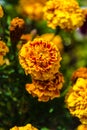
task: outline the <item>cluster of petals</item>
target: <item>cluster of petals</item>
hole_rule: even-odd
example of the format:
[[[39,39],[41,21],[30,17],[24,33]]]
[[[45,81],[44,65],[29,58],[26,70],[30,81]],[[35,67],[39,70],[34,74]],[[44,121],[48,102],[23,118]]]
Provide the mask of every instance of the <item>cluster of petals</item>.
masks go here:
[[[47,1],[45,6],[43,10],[44,10],[44,19],[47,20],[48,26],[54,29],[58,26],[62,29],[68,30],[72,30],[77,28],[83,25],[83,24],[85,20],[85,16],[82,9],[79,6],[79,5],[76,0],[51,0]]]
[[[60,91],[63,85],[64,81],[63,75],[61,73],[57,73],[53,76],[55,77],[51,80],[48,80],[44,81],[36,80],[33,79],[33,83],[31,84],[26,84],[26,90],[35,97],[38,97],[38,101],[41,101],[46,102],[53,99],[57,97],[60,97]]]
[[[5,56],[8,51],[9,53],[9,49],[3,41],[0,41],[0,65],[3,65],[5,63],[4,59],[4,55]]]
[[[30,18],[34,20],[39,20],[43,18],[42,15],[43,17],[43,8],[45,4],[45,2],[48,0],[42,0],[44,1],[40,0],[19,0],[20,11],[24,13],[23,14],[28,16]]]
[[[9,130],[39,130],[30,124],[26,124],[28,125],[17,127],[19,126],[15,126]]]
[[[46,40],[47,39],[49,41],[53,42],[58,48],[61,54],[62,52],[63,54],[64,45],[63,47],[62,39],[60,35],[56,35],[53,33],[46,33],[41,35],[40,36],[40,37]]]
[[[62,58],[61,59],[60,53],[57,47],[53,43],[40,38],[37,38],[32,41],[30,41],[23,45],[19,53],[19,61],[21,65],[24,69],[26,74],[31,74],[32,78],[39,80],[44,80],[53,79],[54,75],[55,74],[57,73],[60,66],[60,62]]]
[[[76,71],[73,75],[75,78],[76,79],[73,84],[69,91],[66,95],[65,100],[67,107],[72,115],[78,117],[82,124],[87,124],[87,90],[86,92],[87,88],[87,78],[86,79],[85,75],[87,76],[87,73],[84,72],[87,72],[87,68],[82,69],[82,68],[78,70],[77,69],[77,73]],[[83,70],[83,72],[80,71]],[[76,78],[75,76],[76,73]]]
[[[30,94],[34,97],[38,97],[38,101],[41,101],[46,102],[60,96],[60,91],[62,88],[64,82],[64,78],[62,74],[59,72],[61,57],[60,52],[58,48],[55,43],[54,43],[49,40],[50,38],[47,41],[45,38],[39,37],[31,41],[29,41],[25,44],[23,44],[23,45],[19,52],[19,61],[22,67],[25,71],[26,74],[30,74],[32,78],[32,84],[28,84],[28,82],[25,87],[29,94]]]

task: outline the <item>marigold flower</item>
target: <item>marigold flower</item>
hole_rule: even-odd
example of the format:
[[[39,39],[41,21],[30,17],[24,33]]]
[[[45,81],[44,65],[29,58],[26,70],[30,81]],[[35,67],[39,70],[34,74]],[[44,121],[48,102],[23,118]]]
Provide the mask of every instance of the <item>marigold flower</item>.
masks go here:
[[[65,100],[67,107],[72,115],[78,117],[82,124],[87,124],[87,79],[79,78],[78,78],[76,82],[66,95]]]
[[[5,56],[8,51],[9,53],[9,49],[3,41],[0,41],[0,55],[1,55]]]
[[[61,53],[63,52],[64,46],[63,48],[62,38],[58,35],[53,34],[55,33],[45,33],[47,34],[42,34],[40,37],[46,40],[47,39],[49,41],[53,42],[58,48]]]
[[[64,82],[64,78],[62,74],[61,73],[57,73],[53,76],[55,77],[51,80],[39,81],[41,80],[34,80],[33,78],[33,83],[31,84],[26,84],[26,90],[35,97],[36,95],[38,97],[38,101],[48,102],[46,101],[51,100],[55,98],[60,96],[60,91],[62,87]]]
[[[50,0],[46,2],[46,6],[44,8],[44,19],[47,20],[48,24],[48,26],[54,29],[58,26],[62,29],[71,30],[76,29],[78,27],[82,26],[84,21],[85,17],[83,13],[82,8],[81,10],[77,2],[78,1],[73,0]]]
[[[75,83],[78,78],[82,78],[87,79],[87,68],[83,67],[82,67],[78,69],[72,74],[72,82],[74,82]]]
[[[0,18],[2,18],[4,14],[1,4],[0,6]]]
[[[46,40],[38,38],[37,38],[32,41],[30,41],[23,45],[19,53],[19,61],[21,65],[24,69],[26,73],[27,74],[31,74],[31,76],[35,79],[40,80],[44,80],[53,79],[54,74],[58,72],[60,66],[60,62],[62,58],[61,59],[60,53],[58,49],[54,43],[46,41]]]
[[[18,42],[25,29],[25,23],[23,19],[16,17],[17,18],[13,18],[10,24],[10,29],[9,27],[10,31],[10,37],[12,42],[14,43]]]
[[[43,0],[28,0],[30,1],[26,0],[20,0],[19,3],[20,9],[25,15],[30,16],[28,17],[34,20],[39,20],[43,18],[42,15],[43,17],[43,7],[45,4],[46,0],[41,1]]]
[[[8,51],[9,53],[9,49],[3,41],[0,41],[0,65],[3,65],[5,63],[4,59],[4,55],[5,56]]]
[[[39,130],[30,124],[27,124],[27,125],[19,127],[17,126],[15,126],[9,130]]]
[[[82,124],[78,126],[76,130],[87,130],[87,125],[84,125]]]

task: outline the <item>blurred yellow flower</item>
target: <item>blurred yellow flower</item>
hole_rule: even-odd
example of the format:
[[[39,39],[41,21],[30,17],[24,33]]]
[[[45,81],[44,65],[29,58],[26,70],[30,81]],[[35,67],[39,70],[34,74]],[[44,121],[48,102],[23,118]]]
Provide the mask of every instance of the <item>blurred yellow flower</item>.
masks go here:
[[[46,2],[46,5],[43,10],[44,10],[44,19],[47,20],[48,24],[48,26],[54,29],[58,26],[62,29],[70,30],[75,29],[78,27],[82,26],[84,21],[85,17],[83,13],[82,8],[81,10],[76,0],[50,0]]]
[[[45,4],[45,2],[48,0],[42,0],[44,1],[40,0],[19,0],[19,3],[20,11],[22,11],[22,13],[26,15],[30,18],[35,20],[39,20],[43,18],[43,8]]]
[[[0,41],[0,65],[3,65],[5,63],[4,56],[5,56],[8,51],[9,53],[9,49],[3,41]]]
[[[7,52],[9,52],[9,49],[3,41],[0,41],[0,55],[4,55],[2,56],[6,55]]]
[[[60,66],[60,62],[62,58],[61,59],[60,53],[58,49],[54,43],[50,42],[40,38],[37,38],[32,41],[30,41],[23,45],[19,53],[19,61],[21,65],[24,69],[26,73],[27,74],[31,74],[31,76],[35,79],[40,80],[44,80],[53,79],[54,74],[58,72]]]
[[[87,125],[84,125],[82,124],[78,126],[76,130],[87,130]]]
[[[2,18],[4,14],[1,4],[0,6],[0,18]]]
[[[58,48],[61,53],[63,52],[64,46],[63,45],[61,36],[57,35],[56,35],[53,33],[45,33],[47,34],[42,34],[40,37],[46,40],[53,42]]]
[[[4,60],[2,55],[0,55],[0,66],[4,64],[5,62],[5,60]]]
[[[72,115],[78,117],[82,124],[87,124],[87,79],[82,78],[78,78],[76,82],[66,95],[65,100],[67,107]]]
[[[36,95],[38,97],[38,101],[41,101],[46,102],[60,96],[60,91],[63,85],[64,81],[63,75],[61,73],[57,73],[53,76],[55,77],[51,80],[45,80],[47,81],[34,80],[33,78],[33,83],[31,84],[26,84],[26,90],[35,97]]]
[[[39,130],[30,124],[27,124],[27,125],[19,127],[17,126],[15,126],[9,130]]]

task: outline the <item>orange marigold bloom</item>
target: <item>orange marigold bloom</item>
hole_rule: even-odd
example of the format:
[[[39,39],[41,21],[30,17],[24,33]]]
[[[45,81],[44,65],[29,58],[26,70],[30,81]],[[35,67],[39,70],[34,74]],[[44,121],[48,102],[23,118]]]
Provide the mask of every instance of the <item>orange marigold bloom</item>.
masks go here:
[[[27,124],[27,125],[19,127],[17,126],[15,126],[9,130],[39,130],[30,124]]]
[[[75,81],[79,78],[83,78],[87,79],[87,68],[83,67],[82,67],[78,69],[72,74],[72,81],[75,82],[77,82]]]
[[[78,117],[82,124],[87,124],[87,79],[82,78],[78,78],[76,82],[66,95],[65,100],[67,107],[72,115]]]
[[[0,55],[1,55],[5,56],[8,51],[9,53],[9,49],[3,41],[0,41]]]
[[[23,19],[16,17],[17,18],[13,18],[10,24],[10,29],[9,27],[10,31],[10,37],[12,42],[14,43],[18,42],[25,29],[25,23]]]
[[[43,8],[45,4],[45,2],[48,0],[42,0],[44,1],[40,0],[28,0],[30,1],[26,0],[19,0],[20,11],[24,12],[22,13],[24,14],[28,16],[30,16],[28,17],[34,20],[39,20],[43,18]]]
[[[3,65],[5,63],[4,59],[4,55],[5,56],[8,51],[9,53],[9,49],[3,41],[0,41],[0,65]]]
[[[46,6],[44,8],[44,19],[46,19],[48,23],[48,26],[54,29],[58,26],[62,29],[71,30],[76,29],[78,27],[82,26],[84,22],[85,18],[85,14],[84,16],[82,9],[81,10],[76,0],[49,0],[48,2],[47,0]]]
[[[51,80],[39,81],[41,80],[34,80],[33,78],[33,83],[31,84],[26,84],[26,90],[35,97],[36,95],[38,97],[38,101],[42,101],[45,102],[51,99],[51,100],[55,98],[60,96],[60,91],[63,85],[64,81],[63,75],[61,73],[57,73],[53,76],[55,77]]]
[[[46,41],[43,39],[37,38],[32,41],[30,41],[23,45],[19,53],[19,61],[21,65],[24,69],[26,73],[27,74],[31,74],[31,75],[34,79],[41,80],[45,80],[52,79],[55,73],[57,73],[60,66],[60,62],[62,58],[61,59],[60,53],[57,47],[51,42]]]
[[[82,124],[78,126],[76,130],[87,130],[87,125],[84,125]]]
[[[1,4],[0,6],[0,18],[2,18],[4,14]]]

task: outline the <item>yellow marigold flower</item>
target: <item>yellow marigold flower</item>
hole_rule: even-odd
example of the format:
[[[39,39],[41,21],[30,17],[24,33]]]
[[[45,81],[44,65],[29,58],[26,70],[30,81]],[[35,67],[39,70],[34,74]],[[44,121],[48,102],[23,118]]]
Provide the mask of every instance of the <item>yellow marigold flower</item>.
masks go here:
[[[84,125],[82,124],[78,126],[76,130],[87,130],[87,125]]]
[[[57,73],[60,66],[60,62],[62,58],[61,59],[60,53],[58,49],[54,43],[46,41],[46,40],[38,38],[37,38],[32,41],[30,41],[23,45],[19,53],[19,61],[21,65],[24,69],[26,73],[27,74],[31,74],[31,75],[34,79],[43,80],[52,79],[55,73]]]
[[[5,63],[4,59],[4,55],[5,56],[8,51],[9,53],[9,49],[3,41],[0,41],[0,65],[3,65]]]
[[[38,97],[38,101],[41,101],[45,102],[49,100],[51,100],[55,98],[60,96],[60,91],[63,85],[64,81],[63,75],[61,73],[57,73],[53,76],[55,77],[51,80],[39,81],[41,80],[34,80],[33,78],[33,83],[31,84],[26,84],[26,90],[35,97],[36,95]]]
[[[82,124],[87,124],[87,79],[79,78],[78,78],[76,82],[66,95],[65,100],[67,107],[72,115],[78,117]]]
[[[0,55],[1,55],[5,56],[8,51],[9,53],[9,49],[3,41],[0,41]]]
[[[0,6],[0,18],[2,18],[4,14],[1,4]]]
[[[87,68],[83,67],[82,67],[78,69],[72,74],[72,81],[75,83],[78,78],[83,78],[87,79]]]
[[[34,20],[39,20],[43,18],[43,6],[46,4],[44,3],[48,0],[42,0],[44,1],[40,0],[20,0],[19,3],[20,9],[25,15],[30,16],[28,17]]]
[[[12,19],[10,25],[10,29],[9,27],[10,31],[10,37],[12,42],[14,43],[18,42],[25,29],[25,24],[24,20],[18,17],[16,17]]]
[[[30,124],[27,124],[27,125],[19,127],[17,126],[15,126],[9,130],[39,130]]]
[[[40,37],[46,40],[47,39],[49,41],[53,42],[58,48],[61,53],[63,52],[64,46],[63,48],[62,38],[58,35],[53,34],[55,33],[45,33],[47,34],[42,34]]]
[[[48,24],[48,26],[54,29],[58,26],[62,29],[70,30],[75,29],[78,27],[82,26],[84,21],[85,17],[83,14],[82,8],[81,10],[76,0],[49,0],[48,2],[47,0],[46,6],[44,8],[44,19],[47,20]]]

